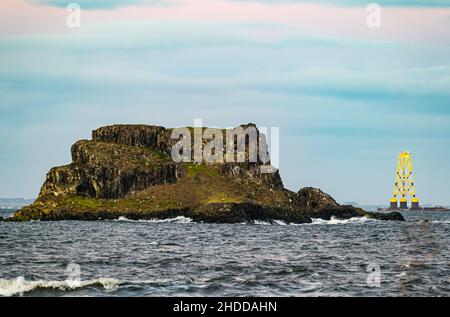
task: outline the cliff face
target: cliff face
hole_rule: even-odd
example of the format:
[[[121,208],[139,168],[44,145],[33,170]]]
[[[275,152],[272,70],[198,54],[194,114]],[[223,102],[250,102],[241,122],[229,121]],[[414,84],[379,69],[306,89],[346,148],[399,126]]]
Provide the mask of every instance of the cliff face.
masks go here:
[[[186,173],[186,164],[173,162],[170,156],[172,147],[178,140],[172,140],[170,130],[158,126],[130,125],[116,125],[99,128],[92,133],[93,141],[83,140],[79,141],[71,147],[72,164],[51,169],[41,190],[39,197],[43,197],[47,195],[79,195],[87,197],[110,199],[124,198],[127,194],[141,191],[153,186],[174,183]],[[267,186],[273,189],[284,189],[279,172],[264,174],[260,171],[261,164],[257,162],[252,163],[247,161],[242,163],[228,163],[214,164],[214,169],[236,182],[252,181],[256,184]],[[203,148],[208,140],[204,140]],[[191,153],[195,152],[192,147]]]
[[[181,215],[192,217],[195,221],[218,222],[233,222],[252,221],[257,219],[270,221],[276,219],[297,223],[310,222],[312,216],[328,219],[332,216],[340,217],[371,216],[371,214],[359,209],[347,206],[339,206],[332,197],[315,188],[305,188],[295,193],[284,188],[279,172],[271,173],[261,173],[261,166],[271,164],[260,160],[250,162],[249,140],[245,140],[246,148],[244,162],[221,163],[223,162],[208,163],[174,162],[170,155],[174,144],[178,141],[171,138],[172,130],[157,126],[133,125],[115,125],[96,129],[92,135],[92,140],[82,140],[75,143],[71,148],[72,164],[54,168],[50,170],[41,189],[39,197],[33,204],[16,212],[12,219],[17,221],[36,219],[46,220],[77,219],[91,220],[104,219],[112,219],[123,216],[133,219],[166,218]],[[257,141],[265,143],[265,137],[257,131]],[[210,141],[203,140],[202,149]],[[194,144],[191,151],[194,156]],[[246,128],[253,125],[240,126]]]
[[[98,142],[114,143],[114,144],[137,147],[146,147],[163,153],[170,154],[173,142],[170,131],[163,127],[158,126],[138,125],[114,125],[99,128],[99,129],[93,131],[92,136],[93,141]]]
[[[167,154],[155,151],[148,147],[141,147],[95,141],[83,141],[76,142],[72,147],[72,164],[65,166],[54,168],[49,172],[40,193],[39,198],[48,195],[78,195],[95,198],[115,199],[125,197],[128,193],[143,190],[152,186],[176,182],[178,178],[182,176],[185,171],[183,165],[172,162]]]

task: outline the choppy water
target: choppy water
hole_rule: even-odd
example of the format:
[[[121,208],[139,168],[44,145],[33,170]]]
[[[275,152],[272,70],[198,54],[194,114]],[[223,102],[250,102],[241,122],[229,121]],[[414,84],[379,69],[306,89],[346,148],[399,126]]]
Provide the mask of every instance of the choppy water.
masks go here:
[[[316,221],[312,224],[296,225],[198,224],[181,217],[171,222],[133,221],[122,220],[118,221],[83,222],[77,221],[13,223],[0,223],[0,296],[197,296],[437,296],[450,296],[450,213],[411,213],[405,213],[408,222],[386,222],[364,219]],[[369,276],[368,267],[380,268],[380,287],[377,287],[377,271]]]

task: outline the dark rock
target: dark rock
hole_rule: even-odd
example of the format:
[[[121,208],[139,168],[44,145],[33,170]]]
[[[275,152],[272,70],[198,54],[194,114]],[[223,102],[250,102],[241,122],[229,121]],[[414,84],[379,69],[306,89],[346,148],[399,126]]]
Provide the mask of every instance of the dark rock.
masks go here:
[[[164,152],[170,155],[172,143],[170,132],[165,128],[160,126],[138,125],[113,125],[111,126],[106,126],[93,131],[92,135],[93,141],[104,142],[110,142],[123,145],[143,147],[147,147]]]
[[[308,211],[308,215],[312,218],[318,218],[326,220],[330,220],[332,216],[339,219],[349,219],[355,217],[367,217],[372,219],[383,220],[392,220],[403,221],[405,220],[402,215],[398,212],[384,213],[368,212],[360,208],[348,205],[338,206],[336,207],[330,207],[320,208]]]
[[[307,216],[299,212],[290,212],[286,210],[249,203],[213,203],[201,206],[194,210],[190,215],[196,221],[200,221],[214,223],[233,223],[252,222],[256,220],[271,222],[274,220],[280,220],[289,223],[309,223],[313,220]]]
[[[267,186],[275,190],[283,190],[284,188],[282,180],[279,171],[277,171],[274,173],[261,173],[261,165],[257,163],[250,163],[247,162],[243,163],[228,163],[220,164],[220,173],[237,181],[246,181],[251,180],[262,185]]]
[[[370,218],[380,220],[390,220],[401,221],[405,221],[404,217],[403,216],[400,212],[391,212],[387,213],[375,212],[366,212],[366,215]]]
[[[310,187],[306,187],[301,189],[297,194],[296,203],[303,208],[309,211],[315,211],[320,212],[321,208],[322,209],[328,209],[332,210],[339,207],[339,204],[329,195],[318,189]],[[328,213],[324,210],[323,213]]]
[[[337,206],[333,207],[329,206],[331,207],[326,207],[314,209],[307,212],[310,217],[314,218],[318,218],[326,220],[330,220],[332,216],[339,219],[347,219],[355,217],[360,217],[365,216],[365,211],[359,208],[356,208],[352,206]]]
[[[167,155],[144,148],[89,141],[80,141],[72,146],[72,153],[73,163],[69,165],[51,169],[41,190],[40,197],[51,194],[56,195],[76,194],[96,198],[114,199],[123,197],[129,193],[142,190],[157,185],[174,183],[185,173],[182,165],[172,162]]]

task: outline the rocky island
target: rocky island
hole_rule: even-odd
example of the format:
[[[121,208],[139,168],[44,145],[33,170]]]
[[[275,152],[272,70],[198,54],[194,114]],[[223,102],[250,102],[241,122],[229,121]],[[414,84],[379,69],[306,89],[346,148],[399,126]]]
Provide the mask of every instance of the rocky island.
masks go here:
[[[341,206],[332,197],[318,189],[307,187],[294,192],[284,188],[279,172],[261,173],[261,166],[271,163],[258,161],[252,162],[248,159],[251,153],[246,149],[244,162],[210,162],[174,161],[171,155],[174,145],[180,139],[173,139],[173,130],[158,126],[140,125],[113,125],[100,128],[92,132],[92,140],[82,140],[75,143],[71,148],[72,164],[53,168],[48,173],[37,200],[32,204],[17,211],[8,221],[51,220],[91,220],[114,219],[125,217],[129,219],[159,219],[185,216],[199,222],[228,223],[281,220],[287,223],[309,223],[314,218],[329,219],[333,217],[344,219],[355,217],[366,217],[384,220],[404,220],[400,213],[372,213],[350,206]],[[265,142],[265,136],[252,124],[239,126],[244,129],[251,127],[256,129],[258,136],[258,142]],[[200,146],[205,146],[205,141],[201,142]]]

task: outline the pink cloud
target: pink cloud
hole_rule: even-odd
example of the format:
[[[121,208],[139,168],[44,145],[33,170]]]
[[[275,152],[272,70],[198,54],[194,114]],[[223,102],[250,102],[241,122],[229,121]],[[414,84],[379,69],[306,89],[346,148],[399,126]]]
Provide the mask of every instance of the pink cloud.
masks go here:
[[[255,22],[279,24],[290,27],[285,30],[267,27],[254,31],[252,35],[269,39],[286,36],[305,35],[314,36],[319,35],[368,40],[399,41],[425,43],[450,43],[450,9],[436,8],[411,8],[389,7],[382,8],[381,23],[381,29],[371,29],[366,26],[366,18],[368,14],[364,8],[358,7],[341,7],[300,3],[285,3],[277,5],[270,5],[262,3],[244,2],[236,2],[224,0],[179,0],[177,5],[161,6],[146,5],[142,6],[130,6],[107,10],[82,10],[82,23],[105,21],[128,21],[132,20],[149,21],[194,22],[200,23],[213,22],[236,23],[240,22],[245,23]],[[68,14],[64,8],[32,5],[22,0],[2,0],[0,6],[0,18],[1,34],[51,33],[68,31],[66,24],[66,18]]]
[[[64,9],[33,5],[23,0],[2,0],[0,3],[0,35],[17,35],[41,33],[55,33],[64,32],[67,28],[65,23],[67,15],[67,13]]]

